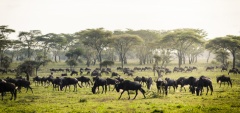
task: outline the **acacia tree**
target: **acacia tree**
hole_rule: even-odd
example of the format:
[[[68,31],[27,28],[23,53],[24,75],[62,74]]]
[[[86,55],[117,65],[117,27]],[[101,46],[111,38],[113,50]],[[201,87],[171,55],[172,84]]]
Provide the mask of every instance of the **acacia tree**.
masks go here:
[[[192,45],[198,43],[196,44],[200,44],[204,42],[203,39],[204,35],[205,36],[201,30],[191,29],[178,29],[170,31],[164,36],[163,37],[160,42],[160,45],[167,49],[170,49],[176,51],[176,53],[175,53],[178,58],[178,65],[180,68],[183,63],[183,60],[185,56],[184,55],[188,48],[191,48]]]
[[[7,26],[4,25],[0,26],[0,59],[1,59],[5,56],[2,54],[4,54],[4,50],[12,43],[11,40],[8,39],[9,34],[13,33],[14,32],[16,31],[12,29],[7,28],[9,27]],[[2,60],[1,60],[0,61],[0,66],[2,66]]]
[[[206,45],[206,49],[208,49],[216,51],[223,49],[225,49],[230,52],[233,58],[233,67],[231,68],[235,68],[236,54],[239,51],[240,47],[240,36],[226,35],[228,36],[215,38],[209,41]]]
[[[126,59],[126,53],[136,45],[141,44],[139,43],[143,42],[143,39],[140,37],[136,35],[124,34],[120,35],[114,35],[111,39],[111,44],[115,49],[119,55],[121,62],[121,66],[123,69],[124,62],[125,57]]]
[[[41,35],[41,31],[39,30],[31,30],[28,32],[24,32],[24,31],[19,33],[18,38],[19,36],[20,41],[22,41],[23,46],[26,46],[28,50],[28,56],[27,54],[28,58],[29,59],[30,59],[32,52],[31,54],[31,49],[35,47],[36,47],[37,43],[36,37],[40,35]]]
[[[76,33],[76,35],[81,36],[78,38],[80,38],[85,46],[88,46],[96,50],[97,52],[98,59],[100,63],[102,62],[102,51],[107,47],[110,42],[109,43],[109,39],[112,35],[112,32],[110,31],[105,30],[102,28],[99,28],[95,29],[90,29],[84,30],[80,32]],[[100,64],[100,69],[101,67],[101,66]]]

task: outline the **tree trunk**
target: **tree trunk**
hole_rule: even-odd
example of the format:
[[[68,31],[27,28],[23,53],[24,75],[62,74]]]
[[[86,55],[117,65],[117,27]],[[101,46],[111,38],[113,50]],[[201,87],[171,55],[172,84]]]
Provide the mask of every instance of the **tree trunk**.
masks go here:
[[[207,63],[208,63],[210,56],[211,51],[209,51],[207,59]]]

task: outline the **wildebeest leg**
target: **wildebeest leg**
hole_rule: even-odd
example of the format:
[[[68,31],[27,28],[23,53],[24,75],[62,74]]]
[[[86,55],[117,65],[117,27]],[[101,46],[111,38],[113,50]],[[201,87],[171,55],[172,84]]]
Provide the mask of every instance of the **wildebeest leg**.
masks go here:
[[[136,93],[134,98],[132,99],[134,100],[138,94],[138,90],[136,90]]]
[[[221,87],[221,81],[220,83],[220,87],[219,88]]]
[[[124,89],[122,92],[123,93],[121,93],[119,98],[117,99],[120,99],[122,95],[125,91]]]
[[[114,91],[115,87],[114,86],[112,91]]]
[[[102,95],[104,91],[104,90],[108,90],[104,88],[104,84],[102,87]]]
[[[129,90],[127,90],[129,98],[128,97],[128,101],[130,98],[130,94]]]
[[[3,101],[4,92],[1,92],[2,99]]]
[[[206,95],[207,95],[209,90],[209,86],[207,86],[207,90]]]
[[[110,90],[110,83],[109,85],[109,92]]]

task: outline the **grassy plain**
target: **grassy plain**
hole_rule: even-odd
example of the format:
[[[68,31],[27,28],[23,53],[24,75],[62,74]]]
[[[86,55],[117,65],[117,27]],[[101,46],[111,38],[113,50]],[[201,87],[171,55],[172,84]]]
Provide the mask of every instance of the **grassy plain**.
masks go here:
[[[172,88],[170,89],[170,93],[166,96],[158,94],[156,88],[156,84],[154,83],[151,90],[149,92],[145,86],[144,88],[147,93],[146,94],[147,99],[143,99],[143,96],[140,92],[135,100],[129,100],[126,91],[120,100],[117,98],[121,95],[115,91],[109,91],[105,94],[92,94],[90,87],[78,88],[78,92],[73,92],[73,86],[70,90],[64,91],[53,91],[52,86],[37,86],[32,82],[31,86],[33,89],[33,95],[30,91],[25,93],[26,89],[22,89],[22,93],[18,93],[16,101],[9,100],[10,96],[8,92],[3,101],[0,101],[0,112],[3,113],[82,113],[80,112],[89,113],[131,113],[138,112],[147,113],[151,112],[168,113],[203,113],[207,112],[212,113],[240,113],[240,75],[228,75],[232,78],[233,84],[232,88],[225,85],[220,88],[216,81],[216,76],[224,74],[228,76],[226,72],[222,72],[218,69],[213,71],[204,71],[207,64],[201,63],[203,64],[194,65],[199,68],[197,71],[182,73],[181,72],[168,74],[163,76],[164,78],[167,77],[171,78],[176,79],[180,77],[190,77],[188,76],[200,77],[202,74],[212,79],[214,91],[212,95],[205,95],[206,88],[202,96],[197,96],[192,94],[188,91],[182,91],[181,93],[179,88],[174,92]],[[46,76],[50,74],[49,69],[52,68],[68,68],[64,63],[52,63],[40,69],[39,74],[41,76]],[[134,73],[134,77],[137,76],[141,76],[152,77],[156,79],[152,71],[138,71]],[[122,72],[116,71],[117,63],[115,66],[111,67],[113,71],[118,72],[123,78],[133,80],[133,77],[129,77],[123,74]],[[132,63],[125,66],[132,68],[136,66],[141,67],[145,67],[136,64],[138,63]],[[8,76],[15,76],[12,74],[7,74],[1,75],[0,73],[0,78],[4,78]],[[131,98],[133,98],[136,92],[131,92]],[[173,64],[168,68],[172,69],[177,64]],[[54,76],[60,76],[61,73],[54,73]],[[86,67],[81,65],[75,68],[77,70],[81,67]],[[111,75],[103,75],[105,78]],[[97,67],[91,67],[93,69]],[[85,76],[89,76],[84,73]],[[71,77],[77,77],[76,75]],[[185,89],[188,89],[187,85]],[[151,65],[146,65],[151,67]]]

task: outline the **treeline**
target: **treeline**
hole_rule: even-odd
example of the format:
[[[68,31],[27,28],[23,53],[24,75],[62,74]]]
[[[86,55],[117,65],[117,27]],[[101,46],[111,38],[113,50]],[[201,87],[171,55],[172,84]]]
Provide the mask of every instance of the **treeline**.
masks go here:
[[[113,31],[105,30],[104,28],[88,29],[76,32],[72,34],[63,34],[65,33],[58,34],[54,33],[42,34],[40,30],[23,31],[18,33],[18,37],[14,40],[9,40],[9,34],[15,33],[15,30],[3,25],[0,28],[0,60],[1,58],[0,66],[7,69],[10,63],[14,60],[20,61],[33,60],[37,62],[51,61],[58,62],[62,59],[71,67],[75,66],[79,63],[83,63],[88,66],[93,65],[100,64],[100,66],[107,65],[105,61],[111,61],[111,64],[116,61],[120,61],[123,68],[125,63],[126,65],[129,58],[135,58],[139,59],[139,65],[152,64],[160,66],[166,66],[173,60],[173,56],[177,58],[179,67],[184,64],[189,64],[196,63],[198,58],[206,49],[210,52],[216,55],[216,62],[220,63],[224,66],[228,66],[231,62],[234,69],[236,65],[238,66],[239,60],[240,36],[229,35],[222,37],[212,37],[212,40],[204,40],[207,34],[204,30],[187,28],[181,29],[175,29],[166,31],[154,30],[133,30],[129,29],[124,31],[119,30]],[[230,54],[233,60],[229,61]]]

